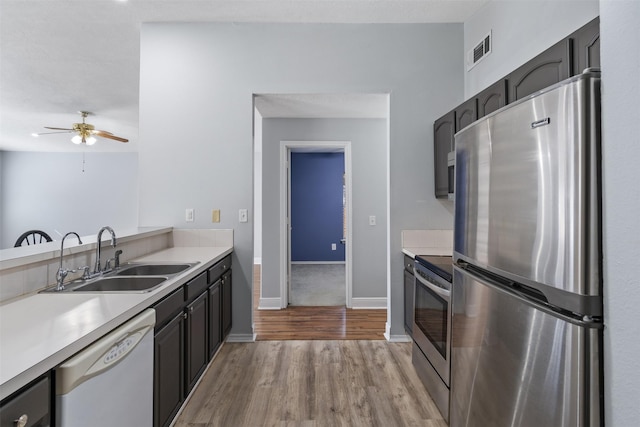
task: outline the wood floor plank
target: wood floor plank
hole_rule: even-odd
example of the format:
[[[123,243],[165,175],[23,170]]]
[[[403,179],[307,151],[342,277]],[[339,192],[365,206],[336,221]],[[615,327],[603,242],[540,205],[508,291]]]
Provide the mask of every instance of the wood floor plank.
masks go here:
[[[441,427],[446,426],[428,394],[417,378],[410,359],[411,348],[409,343],[389,343],[385,341],[348,341],[289,340],[249,343],[225,343],[175,424],[179,427],[246,426],[358,426],[369,427],[418,426]]]

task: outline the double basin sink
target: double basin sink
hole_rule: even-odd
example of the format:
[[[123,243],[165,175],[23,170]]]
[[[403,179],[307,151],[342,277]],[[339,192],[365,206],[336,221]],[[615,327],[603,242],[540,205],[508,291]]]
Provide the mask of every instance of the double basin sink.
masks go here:
[[[140,293],[149,292],[160,286],[164,282],[170,278],[190,268],[198,263],[165,263],[161,264],[147,263],[128,263],[104,275],[97,278],[85,280],[81,279],[75,280],[65,285],[63,291],[57,291],[55,287],[47,289],[43,292],[131,292]]]

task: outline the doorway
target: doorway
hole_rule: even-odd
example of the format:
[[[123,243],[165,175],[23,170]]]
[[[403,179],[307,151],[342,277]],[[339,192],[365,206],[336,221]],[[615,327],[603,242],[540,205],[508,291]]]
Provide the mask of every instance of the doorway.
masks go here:
[[[345,264],[346,230],[346,203],[344,149],[311,152],[292,149],[290,155],[290,171],[289,176],[290,202],[289,206],[290,218],[290,253],[289,306],[346,306],[346,271]]]
[[[281,268],[281,309],[291,305],[342,305],[351,307],[351,188],[351,143],[343,141],[281,141],[281,233],[283,245],[281,249],[283,264]],[[309,173],[308,168],[321,168],[330,164],[328,170]],[[320,192],[331,191],[330,195],[309,194],[308,191]],[[296,180],[308,180],[301,185],[296,186]],[[309,190],[308,185],[314,185],[317,190]],[[334,206],[321,206],[325,202]],[[322,175],[327,171],[332,177]],[[333,217],[326,222],[328,215]],[[339,296],[341,289],[344,296]],[[337,169],[337,161],[341,163]],[[329,186],[327,181],[333,181]],[[336,210],[339,216],[335,218]]]

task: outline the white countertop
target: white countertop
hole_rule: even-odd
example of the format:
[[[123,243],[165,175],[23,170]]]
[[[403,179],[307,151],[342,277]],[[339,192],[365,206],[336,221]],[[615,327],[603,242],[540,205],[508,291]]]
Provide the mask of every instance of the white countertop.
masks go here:
[[[85,347],[150,306],[233,251],[233,247],[174,247],[138,258],[133,262],[200,262],[196,266],[172,278],[160,287],[148,293],[94,293],[46,293],[29,296],[4,305],[0,306],[0,400],[61,363]]]
[[[416,255],[431,255],[448,256],[452,256],[453,252],[450,248],[434,247],[406,247],[402,249],[402,253],[411,257],[411,258],[415,258]]]

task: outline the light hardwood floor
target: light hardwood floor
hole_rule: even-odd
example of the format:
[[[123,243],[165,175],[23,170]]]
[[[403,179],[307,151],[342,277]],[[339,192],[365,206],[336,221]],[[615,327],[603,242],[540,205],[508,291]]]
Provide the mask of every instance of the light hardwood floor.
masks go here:
[[[176,427],[233,426],[379,426],[383,427],[404,426],[445,427],[446,425],[416,374],[411,363],[411,346],[407,343],[388,343],[384,341],[356,340],[326,341],[321,340],[305,341],[265,341],[253,343],[225,343],[177,421]]]
[[[281,427],[360,426],[394,427],[399,426],[442,427],[447,426],[418,377],[411,362],[411,343],[389,343],[383,339],[386,310],[348,310],[343,307],[304,307],[275,311],[257,311],[259,288],[255,291],[254,318],[259,341],[252,343],[224,343],[177,420],[175,427],[208,427],[277,426]]]

